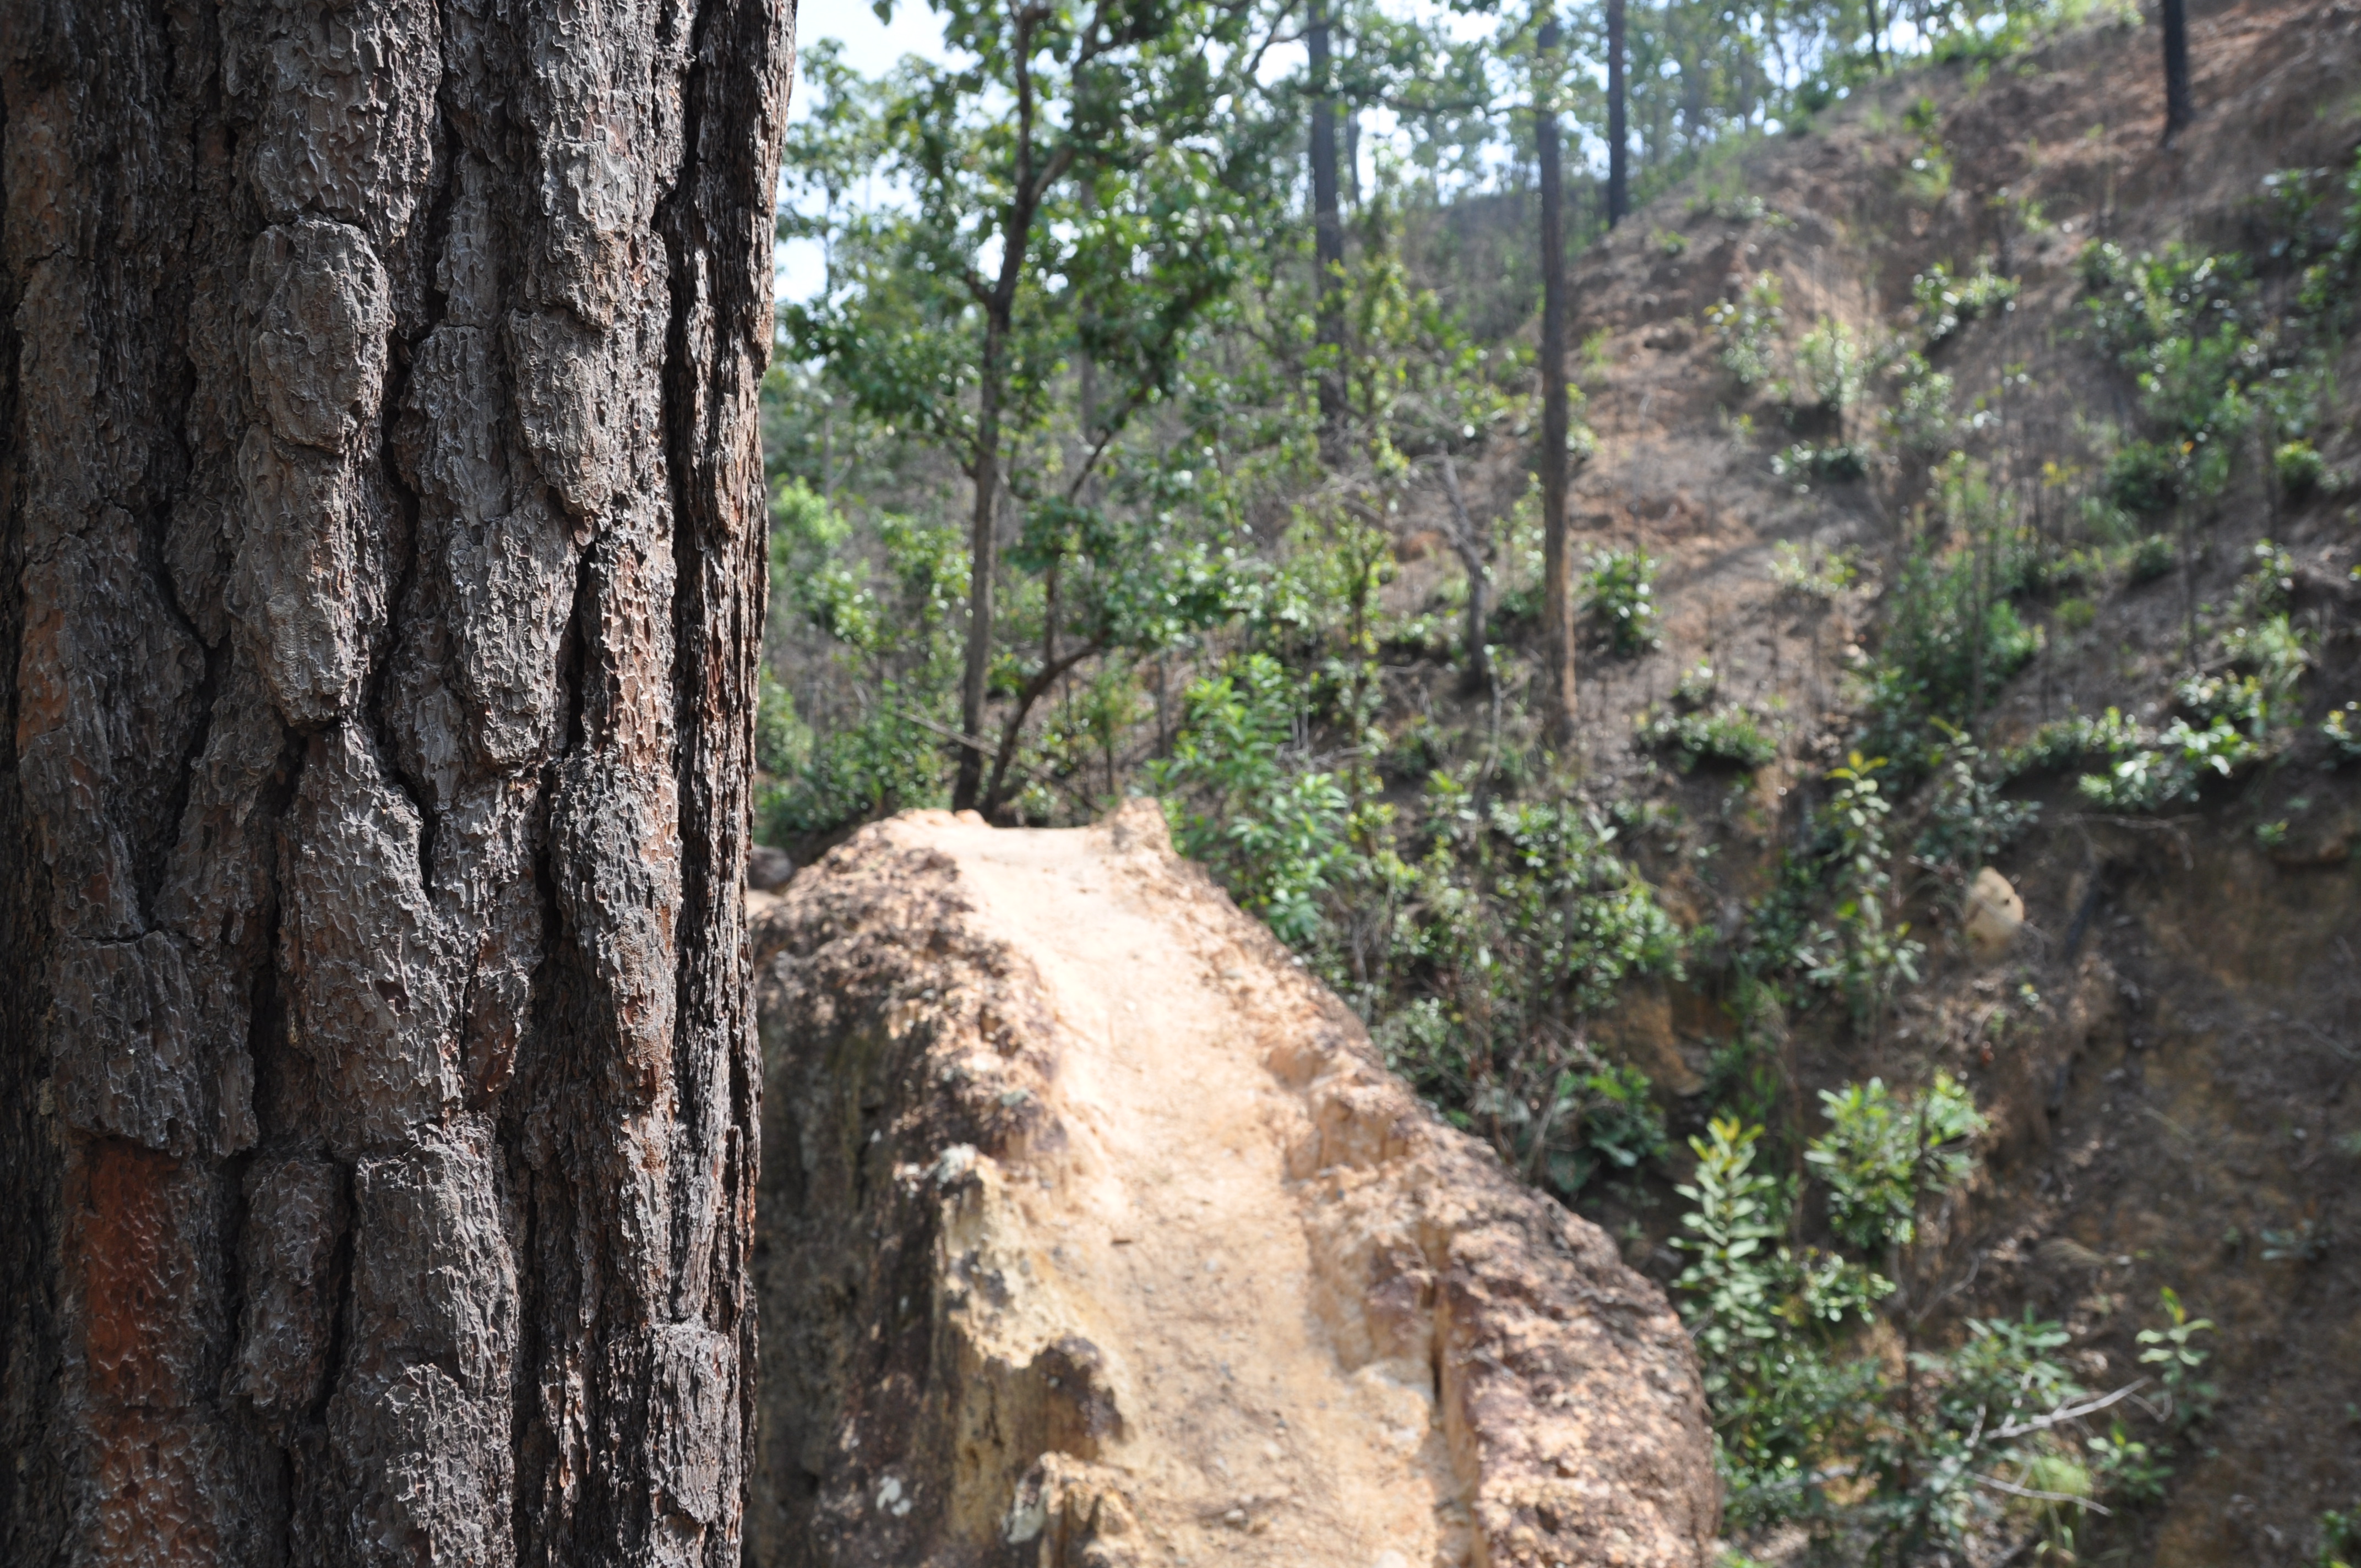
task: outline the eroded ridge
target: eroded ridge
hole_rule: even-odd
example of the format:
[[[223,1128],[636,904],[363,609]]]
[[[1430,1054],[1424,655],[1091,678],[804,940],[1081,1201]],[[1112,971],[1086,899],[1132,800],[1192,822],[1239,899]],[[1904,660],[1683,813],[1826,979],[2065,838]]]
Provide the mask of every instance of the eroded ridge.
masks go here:
[[[867,830],[798,877],[759,936],[768,1152],[759,1224],[766,1373],[750,1539],[758,1564],[892,1563],[1419,1564],[1704,1563],[1719,1508],[1697,1372],[1676,1318],[1597,1229],[1514,1182],[1479,1146],[1442,1125],[1385,1071],[1353,1016],[1170,846],[1158,808],[1142,801],[1089,830],[1004,831],[941,813],[913,813]]]

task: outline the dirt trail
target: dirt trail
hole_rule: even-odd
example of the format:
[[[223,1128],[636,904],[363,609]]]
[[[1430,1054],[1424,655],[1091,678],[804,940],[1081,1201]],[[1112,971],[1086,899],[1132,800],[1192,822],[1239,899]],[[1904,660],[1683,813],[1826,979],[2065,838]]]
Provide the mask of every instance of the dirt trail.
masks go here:
[[[1235,990],[1246,974],[1235,952],[1178,945],[1170,923],[1108,859],[1104,834],[1011,831],[938,822],[928,837],[952,859],[981,915],[1038,964],[1066,1048],[1046,1098],[1071,1131],[1060,1192],[1017,1197],[1037,1267],[1091,1341],[1111,1349],[1109,1377],[1127,1429],[1103,1458],[1134,1471],[1155,1503],[1142,1521],[1197,1561],[1371,1565],[1460,1557],[1465,1532],[1428,1366],[1348,1368],[1313,1310],[1313,1260],[1282,1155],[1301,1114],[1265,1065]],[[1224,1520],[1235,1511],[1250,1517],[1247,1535]]]
[[[1378,1063],[1351,1015],[1167,843],[1156,807],[1143,802],[1093,829],[1013,832],[933,812],[875,826],[801,875],[770,919],[766,971],[765,1432],[752,1543],[755,1563],[1226,1563],[1384,1568],[1472,1563],[1702,1563],[1718,1508],[1693,1360],[1675,1318],[1598,1231],[1518,1185],[1472,1143],[1436,1123]]]

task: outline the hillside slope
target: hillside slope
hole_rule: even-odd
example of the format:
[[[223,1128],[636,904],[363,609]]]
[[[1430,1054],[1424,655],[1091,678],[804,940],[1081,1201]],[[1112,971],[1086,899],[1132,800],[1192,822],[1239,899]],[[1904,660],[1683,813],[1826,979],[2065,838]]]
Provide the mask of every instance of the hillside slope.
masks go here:
[[[1663,648],[1634,659],[1586,651],[1582,753],[1589,789],[1658,803],[1636,850],[1671,908],[1720,933],[1722,954],[1627,1001],[1596,1033],[1654,1076],[1694,1131],[1746,1048],[1777,1055],[1795,1123],[1817,1124],[1807,1090],[1870,1077],[1920,1082],[1938,1066],[1969,1082],[1996,1125],[1982,1180],[1909,1259],[1928,1300],[1921,1329],[2030,1310],[2064,1321],[2077,1375],[2096,1389],[2144,1376],[2136,1331],[2159,1327],[2164,1287],[2214,1321],[2212,1420],[2158,1423],[2177,1474],[2166,1501],[2093,1521],[2081,1546],[2103,1560],[2176,1564],[2310,1561],[2320,1513],[2361,1500],[2361,1251],[2356,1253],[2361,974],[2361,791],[2320,721],[2361,695],[2351,574],[2361,528],[2354,493],[2278,471],[2272,432],[2243,429],[2222,483],[2187,483],[2178,505],[2125,509],[2127,448],[2175,437],[2097,324],[2085,247],[2248,257],[2256,320],[2294,312],[2313,222],[2296,197],[2334,189],[2361,144],[2361,10],[2349,4],[2199,7],[2191,42],[2202,120],[2165,150],[2152,30],[2091,27],[1997,62],[1933,66],[1874,84],[1801,134],[1773,138],[1634,216],[1575,266],[1580,378],[1599,446],[1576,480],[1577,550],[1638,546],[1662,560]],[[1964,866],[1919,863],[1900,893],[1925,974],[1867,1021],[1824,999],[1768,1023],[1750,1017],[1732,959],[1787,850],[1810,844],[1831,767],[1886,737],[1870,681],[1895,658],[1887,639],[1911,571],[1979,547],[1958,516],[1970,480],[2023,523],[2036,564],[2003,598],[2037,646],[2016,669],[1975,670],[1973,722],[1989,758],[2114,708],[2152,734],[2191,709],[2185,679],[2238,680],[2265,600],[2281,607],[2306,665],[2261,752],[2156,809],[2128,810],[2078,783],[2109,773],[2106,756],[2017,767],[2004,797],[2041,812],[1994,861],[2023,898],[2025,928],[1996,956],[1963,939]],[[1863,347],[1912,346],[1953,384],[1958,422],[1943,444],[1916,452],[1882,416],[1902,401],[1902,377],[1883,372],[1840,413],[1795,390],[1806,332],[1838,323]],[[1751,774],[1680,770],[1633,734],[1701,660],[1713,666],[1714,701],[1751,709],[1779,741],[1778,759]],[[2361,472],[2361,352],[2332,333],[2312,446],[2332,471]],[[1708,313],[1774,275],[1783,299],[1763,380],[1741,386]],[[1915,306],[1912,280],[1937,267],[2017,280],[2016,296],[1941,334]],[[1438,663],[1399,660],[1389,675],[1392,721],[1482,724]],[[1631,1188],[1584,1204],[1669,1278],[1674,1204]],[[1403,611],[1441,604],[1457,566],[1414,543],[1394,594]],[[1522,454],[1499,446],[1477,471],[1478,517],[1504,519],[1525,483]],[[1850,444],[1867,466],[1860,479],[1774,466],[1798,443]],[[1896,770],[1895,846],[1929,826],[1937,791]],[[1799,592],[1774,570],[1784,543],[1800,566],[1850,559],[1861,580]],[[1954,444],[1968,455],[1947,496],[1936,459]]]

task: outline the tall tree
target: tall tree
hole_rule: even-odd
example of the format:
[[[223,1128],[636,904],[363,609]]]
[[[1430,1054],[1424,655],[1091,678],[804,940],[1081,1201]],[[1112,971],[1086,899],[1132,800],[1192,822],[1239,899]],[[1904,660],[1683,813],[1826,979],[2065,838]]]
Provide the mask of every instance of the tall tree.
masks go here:
[[[2187,38],[2186,0],[2161,0],[2163,66],[2166,98],[2166,123],[2162,139],[2169,147],[2195,116],[2190,80]]]
[[[1606,194],[1607,221],[1610,230],[1627,214],[1629,202],[1626,64],[1626,0],[1605,0],[1606,75],[1609,168]]]
[[[1340,211],[1336,99],[1334,86],[1328,0],[1311,0],[1307,34],[1311,79],[1310,161],[1313,198],[1314,256],[1316,269],[1316,336],[1323,358],[1317,383],[1324,457],[1332,464],[1339,460],[1346,400],[1345,357],[1345,302],[1344,292],[1345,242]]]
[[[1242,46],[1253,19],[1244,8],[1195,0],[1168,5],[947,0],[941,10],[956,64],[907,60],[895,77],[865,88],[869,121],[847,116],[842,134],[884,149],[878,167],[906,185],[908,202],[850,214],[834,241],[842,296],[788,308],[785,332],[796,355],[818,361],[865,415],[922,436],[952,455],[971,479],[969,587],[953,804],[990,810],[1008,775],[1010,732],[995,747],[988,733],[993,697],[1013,695],[1017,722],[1062,671],[1049,667],[1095,650],[1044,635],[1041,667],[1019,674],[1000,663],[1003,520],[1016,513],[1025,570],[1051,574],[1065,557],[1088,475],[1133,416],[1160,398],[1200,313],[1226,290],[1244,230],[1240,191],[1259,180],[1267,132],[1246,113],[1259,52]],[[1091,367],[1091,412],[1079,417],[1077,364]],[[1052,470],[1078,444],[1081,456],[1062,476]]]
[[[1570,403],[1566,374],[1566,299],[1563,173],[1556,100],[1564,68],[1554,10],[1543,13],[1537,33],[1533,102],[1540,196],[1540,247],[1543,298],[1539,363],[1543,405],[1539,459],[1544,539],[1541,710],[1545,732],[1554,745],[1571,741],[1576,708],[1575,652],[1567,532]]]
[[[228,4],[196,11],[88,0],[15,10],[0,37],[0,1155],[11,1201],[0,1256],[0,1562],[207,1564],[735,1564],[749,1436],[756,1060],[741,895],[763,554],[755,396],[771,334],[771,201],[791,62],[791,5],[711,0],[689,18],[640,5]]]

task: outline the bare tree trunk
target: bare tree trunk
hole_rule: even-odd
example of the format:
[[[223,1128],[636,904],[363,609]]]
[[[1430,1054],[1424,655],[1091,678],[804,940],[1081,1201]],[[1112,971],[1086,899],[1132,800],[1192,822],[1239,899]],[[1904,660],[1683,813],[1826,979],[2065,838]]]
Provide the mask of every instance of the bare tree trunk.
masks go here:
[[[1540,701],[1544,731],[1552,743],[1563,746],[1571,740],[1576,709],[1573,622],[1567,536],[1568,445],[1570,411],[1565,369],[1566,344],[1563,175],[1554,102],[1559,67],[1557,21],[1552,13],[1539,29],[1536,82],[1536,144],[1540,185],[1540,238],[1543,295],[1540,360],[1543,410],[1539,461],[1544,534],[1543,651]]]
[[[1607,189],[1607,223],[1610,230],[1628,214],[1629,201],[1626,60],[1627,0],[1606,0],[1607,70],[1609,171]]]
[[[1485,563],[1483,543],[1466,507],[1452,455],[1443,453],[1440,466],[1449,510],[1451,544],[1461,561],[1468,587],[1463,632],[1466,662],[1465,686],[1471,691],[1482,691],[1492,679],[1487,638],[1490,576]]]
[[[1326,0],[1313,0],[1307,31],[1313,93],[1311,107],[1310,152],[1314,213],[1317,342],[1328,357],[1317,381],[1324,456],[1332,465],[1339,460],[1345,411],[1345,387],[1344,371],[1345,302],[1343,291],[1344,238],[1340,212],[1335,100],[1331,90],[1330,38]]]
[[[2166,126],[2161,139],[2169,147],[2195,116],[2189,73],[2185,0],[2162,0],[2161,10],[2163,59],[2167,109]]]
[[[189,8],[86,0],[13,9],[0,38],[0,1152],[12,1205],[0,1239],[0,1562],[32,1564],[736,1564],[754,1325],[747,1282],[760,1082],[741,947],[741,894],[764,548],[755,394],[771,333],[770,212],[791,60],[791,7],[714,0],[675,12],[625,5],[227,4]]]
[[[1000,315],[988,308],[979,385],[971,542],[970,613],[963,653],[961,696],[961,731],[965,740],[959,746],[953,795],[954,807],[964,810],[977,806],[982,786],[984,730],[995,608],[1000,427],[1005,333]],[[1020,247],[1025,239],[1019,235],[1007,242]]]

